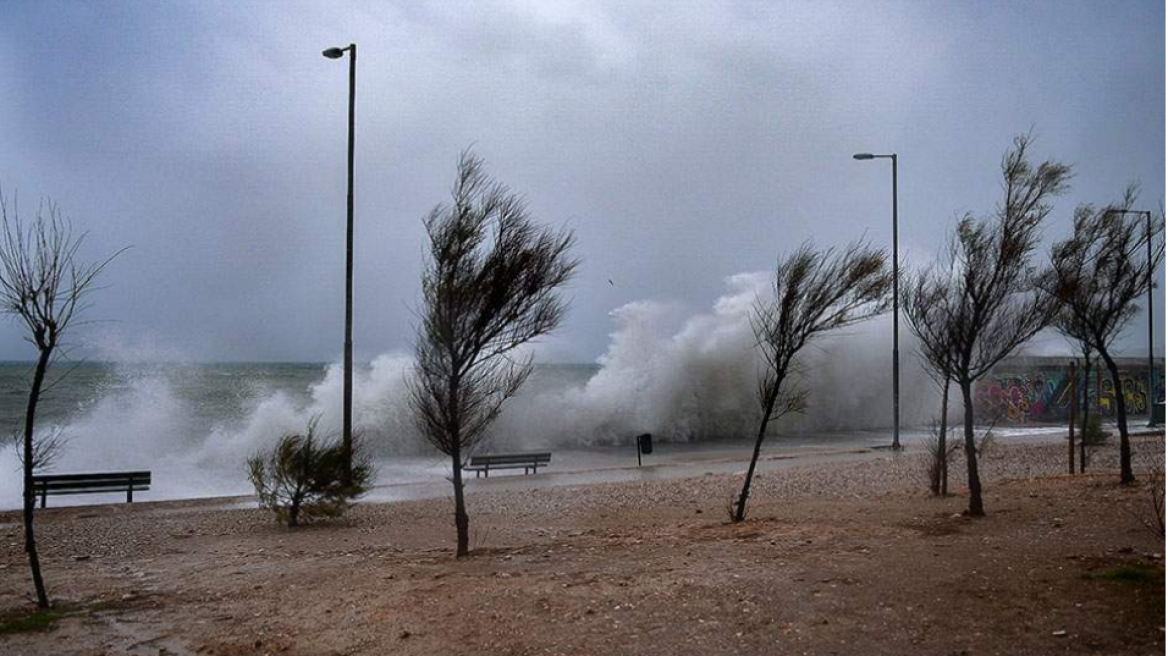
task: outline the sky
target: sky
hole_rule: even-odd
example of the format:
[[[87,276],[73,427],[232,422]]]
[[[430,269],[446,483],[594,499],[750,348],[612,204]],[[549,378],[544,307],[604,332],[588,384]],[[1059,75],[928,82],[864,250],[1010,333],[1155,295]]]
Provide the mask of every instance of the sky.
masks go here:
[[[473,146],[493,176],[525,196],[537,220],[576,231],[582,267],[566,293],[573,307],[563,327],[538,347],[544,361],[591,361],[608,346],[615,308],[640,299],[673,302],[694,312],[708,310],[734,274],[764,270],[807,239],[826,247],[863,237],[890,245],[890,173],[887,161],[854,162],[855,151],[899,153],[900,247],[907,268],[931,261],[959,213],[987,214],[1000,197],[999,160],[1018,132],[1035,135],[1034,155],[1073,164],[1075,177],[1045,226],[1048,241],[1067,233],[1075,204],[1116,200],[1129,180],[1142,182],[1141,206],[1159,210],[1165,198],[1165,19],[1163,2],[623,2],[466,2],[0,2],[0,190],[29,218],[42,198],[53,198],[89,237],[82,255],[95,260],[130,245],[106,270],[85,324],[73,336],[80,354],[103,358],[263,361],[335,361],[343,343],[347,60],[324,59],[323,48],[358,43],[354,349],[359,360],[412,347],[427,211],[447,198],[460,151]],[[32,357],[15,321],[0,323],[0,360]],[[1128,354],[1146,353],[1146,316],[1139,315],[1119,344]],[[1157,353],[1163,346],[1163,287],[1157,293]],[[1048,353],[1070,349],[1049,339],[1034,348]]]

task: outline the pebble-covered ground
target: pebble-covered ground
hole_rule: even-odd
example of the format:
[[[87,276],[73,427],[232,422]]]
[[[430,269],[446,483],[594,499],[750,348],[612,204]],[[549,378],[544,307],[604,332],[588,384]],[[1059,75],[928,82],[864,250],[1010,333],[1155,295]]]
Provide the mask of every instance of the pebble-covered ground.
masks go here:
[[[499,491],[477,491],[468,497],[475,557],[454,560],[451,499],[358,505],[344,520],[292,530],[276,526],[265,512],[209,501],[60,508],[38,512],[39,537],[49,585],[64,615],[46,632],[0,635],[3,654],[125,654],[638,653],[1161,653],[1163,637],[1163,541],[1146,528],[1148,486],[1117,487],[1116,448],[1096,451],[1086,476],[1067,477],[1065,446],[991,444],[980,459],[989,517],[964,519],[965,464],[959,453],[951,466],[950,499],[932,499],[926,492],[925,454],[913,451],[861,461],[765,470],[754,481],[749,522],[735,526],[726,522],[726,508],[741,486],[741,475]],[[27,612],[29,591],[17,513],[3,513],[0,524],[0,627]],[[1161,437],[1135,439],[1137,470],[1146,478],[1146,464],[1164,461],[1164,441]],[[1116,583],[1108,572],[1132,567],[1138,582]]]

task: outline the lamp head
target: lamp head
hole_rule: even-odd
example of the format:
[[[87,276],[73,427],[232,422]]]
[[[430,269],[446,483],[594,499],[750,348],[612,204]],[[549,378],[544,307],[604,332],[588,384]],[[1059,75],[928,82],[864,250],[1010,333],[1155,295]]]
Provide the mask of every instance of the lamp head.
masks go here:
[[[323,56],[330,59],[338,59],[342,57],[345,50],[341,48],[335,47],[325,49],[322,53]]]
[[[858,153],[853,155],[854,160],[871,160],[876,157],[871,153]]]

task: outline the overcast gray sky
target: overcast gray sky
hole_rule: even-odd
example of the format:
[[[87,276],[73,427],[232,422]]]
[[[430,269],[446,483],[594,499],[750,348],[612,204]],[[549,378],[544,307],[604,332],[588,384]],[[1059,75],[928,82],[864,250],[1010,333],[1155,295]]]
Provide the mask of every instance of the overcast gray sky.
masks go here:
[[[0,2],[0,186],[30,216],[40,196],[51,196],[91,235],[90,256],[134,246],[110,267],[89,318],[106,321],[77,334],[99,354],[221,360],[324,360],[338,358],[342,340],[347,62],[323,59],[322,48],[358,42],[355,349],[361,358],[409,346],[423,242],[422,216],[447,196],[459,151],[472,143],[496,177],[526,195],[537,218],[576,230],[584,265],[572,287],[573,309],[564,328],[543,348],[546,360],[592,360],[606,348],[613,308],[637,299],[675,300],[697,311],[708,308],[732,274],[769,268],[779,254],[808,239],[831,246],[865,234],[878,244],[890,242],[888,163],[852,161],[856,150],[900,153],[901,240],[905,259],[916,263],[934,255],[956,212],[987,212],[998,198],[998,161],[1015,134],[1034,128],[1037,155],[1073,163],[1077,177],[1046,228],[1050,238],[1066,231],[1074,204],[1115,200],[1130,179],[1143,181],[1143,205],[1156,210],[1165,196],[1164,2],[648,2],[406,2],[393,3],[189,2]],[[29,357],[15,324],[0,326],[0,359]],[[1145,349],[1142,315],[1125,343],[1134,351]]]

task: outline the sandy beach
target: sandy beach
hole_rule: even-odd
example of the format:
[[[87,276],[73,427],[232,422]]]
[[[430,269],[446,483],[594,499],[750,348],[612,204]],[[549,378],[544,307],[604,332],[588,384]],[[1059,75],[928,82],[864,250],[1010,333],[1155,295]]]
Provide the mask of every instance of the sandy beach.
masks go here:
[[[983,459],[988,518],[964,518],[963,462],[955,463],[950,498],[928,498],[920,453],[879,453],[861,460],[816,459],[760,473],[747,523],[728,523],[725,508],[741,480],[732,473],[578,485],[473,490],[469,498],[475,554],[464,560],[454,560],[451,500],[444,498],[360,504],[343,520],[290,530],[236,500],[206,500],[46,509],[38,513],[42,557],[58,614],[47,630],[0,633],[4,654],[711,654],[826,654],[1163,653],[1163,542],[1144,526],[1146,489],[1116,486],[1114,447],[1098,452],[1087,475],[1066,476],[1065,447],[1054,443],[997,444]],[[0,513],[0,626],[12,627],[33,608],[16,513]],[[1137,457],[1163,458],[1163,437],[1135,439]]]

